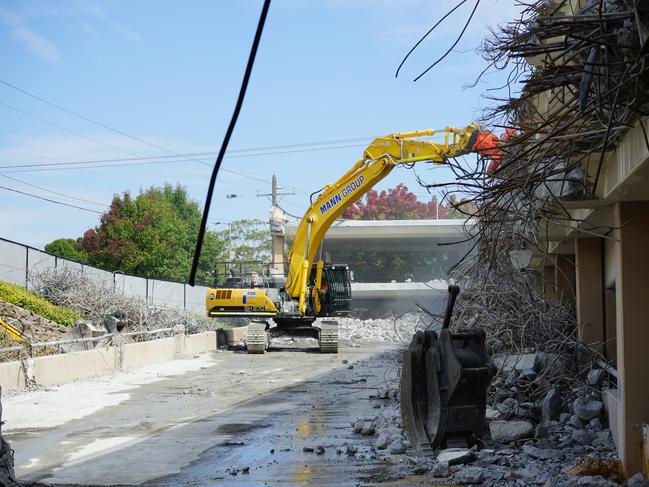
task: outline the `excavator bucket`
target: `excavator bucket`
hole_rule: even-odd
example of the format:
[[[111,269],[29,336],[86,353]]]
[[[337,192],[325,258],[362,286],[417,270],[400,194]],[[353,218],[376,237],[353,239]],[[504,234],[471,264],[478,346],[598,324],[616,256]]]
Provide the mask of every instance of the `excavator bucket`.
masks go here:
[[[415,450],[421,455],[431,455],[435,449],[456,446],[460,443],[467,446],[480,445],[485,428],[486,392],[494,373],[494,368],[490,361],[485,348],[485,332],[477,327],[453,333],[448,329],[455,301],[459,291],[458,286],[449,286],[449,297],[443,326],[439,333],[432,330],[417,331],[404,355],[401,379],[401,408],[404,429]]]

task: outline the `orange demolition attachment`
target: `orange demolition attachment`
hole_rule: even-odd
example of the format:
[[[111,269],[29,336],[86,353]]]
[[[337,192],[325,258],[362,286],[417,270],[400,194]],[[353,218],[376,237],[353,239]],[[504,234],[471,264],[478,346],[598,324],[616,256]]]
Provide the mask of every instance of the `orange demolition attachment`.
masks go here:
[[[509,127],[500,138],[492,132],[486,131],[478,131],[473,146],[473,151],[478,153],[491,160],[487,168],[487,173],[493,176],[502,163],[503,153],[501,145],[513,137],[517,136],[519,132]]]

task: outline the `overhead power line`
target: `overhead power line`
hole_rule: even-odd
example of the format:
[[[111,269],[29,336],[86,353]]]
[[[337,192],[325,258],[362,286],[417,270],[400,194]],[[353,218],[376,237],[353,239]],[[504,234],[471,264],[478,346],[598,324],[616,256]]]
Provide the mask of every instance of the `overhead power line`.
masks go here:
[[[128,164],[112,164],[99,167],[113,167],[121,165],[158,164],[166,164],[182,162],[186,159],[155,160],[150,159],[163,159],[169,156],[158,156],[156,157],[145,157],[114,159],[89,160],[81,161],[38,163],[10,164],[0,165],[0,169],[8,169],[46,167],[69,166],[126,162]],[[301,149],[287,151],[267,152],[263,153],[225,156],[225,159],[256,157],[274,155],[280,155],[296,153],[343,149],[350,148],[364,147],[364,145],[355,144],[342,146]],[[269,181],[225,168],[221,171],[269,184]],[[137,164],[130,164],[129,161],[149,161]],[[208,161],[212,159],[199,159],[203,161]]]
[[[0,105],[34,119],[48,125],[89,141],[135,157],[142,157],[141,154],[134,153],[120,148],[74,131],[62,126],[44,119],[35,115],[0,101]],[[174,167],[170,169],[202,177],[202,175],[198,174],[182,168]]]
[[[123,136],[147,145],[164,151],[176,156],[180,156],[182,155],[159,145],[138,137],[129,134],[125,132],[98,121],[45,99],[39,96],[29,92],[3,80],[0,80],[1,83],[11,88],[57,109],[93,124]],[[210,164],[194,160],[201,164],[210,166]],[[195,160],[190,157],[185,157],[186,159]]]
[[[6,187],[4,186],[0,186],[0,189],[20,194],[34,198],[46,201],[52,203],[77,209],[98,214],[102,214],[102,212],[87,208],[55,200],[41,196]]]
[[[52,190],[30,183],[21,180],[4,174],[0,173],[0,175],[15,182],[47,192],[61,196],[65,197],[65,198],[78,201],[92,204],[104,207],[106,206],[105,203],[101,203],[90,200],[85,199],[72,196]]]
[[[132,156],[140,157],[140,154],[133,153],[115,146],[71,130],[25,111],[13,106],[0,101],[0,105],[4,107],[36,120],[53,127],[92,142],[109,148]]]

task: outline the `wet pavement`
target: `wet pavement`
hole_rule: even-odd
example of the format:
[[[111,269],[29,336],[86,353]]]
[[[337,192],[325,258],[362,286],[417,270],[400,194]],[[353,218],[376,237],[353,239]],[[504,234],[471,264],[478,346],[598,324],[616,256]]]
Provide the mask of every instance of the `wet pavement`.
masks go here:
[[[384,384],[386,378],[393,378],[395,371],[385,371],[390,359],[382,356],[358,362],[351,369],[343,368],[252,401],[231,412],[231,417],[219,417],[217,431],[232,433],[231,439],[205,452],[198,461],[183,469],[181,473],[153,481],[146,485],[229,485],[354,486],[375,475],[382,469],[382,461],[366,458],[374,439],[354,434],[351,425],[352,420],[376,415],[376,407],[384,400],[368,398],[376,389]],[[347,447],[359,450],[354,454],[347,454]],[[242,417],[248,418],[248,422],[240,423]]]
[[[370,449],[375,438],[354,434],[350,423],[356,419],[375,416],[384,400],[369,398],[377,389],[398,375],[393,361],[396,345],[385,344],[367,344],[360,348],[342,346],[339,355],[324,355],[292,348],[276,349],[265,355],[253,356],[238,352],[218,352],[209,356],[179,362],[186,369],[178,370],[179,365],[162,364],[112,378],[100,378],[7,399],[5,403],[7,437],[16,451],[17,474],[23,479],[71,485],[274,485],[364,485],[389,466],[382,460],[373,458]],[[347,446],[358,451],[353,454],[347,454]],[[57,412],[65,405],[68,409],[65,414]]]

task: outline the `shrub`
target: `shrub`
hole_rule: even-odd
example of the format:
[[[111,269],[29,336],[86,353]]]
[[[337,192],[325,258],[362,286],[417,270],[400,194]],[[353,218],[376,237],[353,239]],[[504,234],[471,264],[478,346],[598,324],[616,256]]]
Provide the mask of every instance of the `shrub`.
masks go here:
[[[19,286],[0,281],[0,299],[11,304],[21,307],[47,319],[54,322],[65,325],[74,325],[77,319],[82,319],[81,315],[73,310],[66,308],[54,305],[43,298]]]

